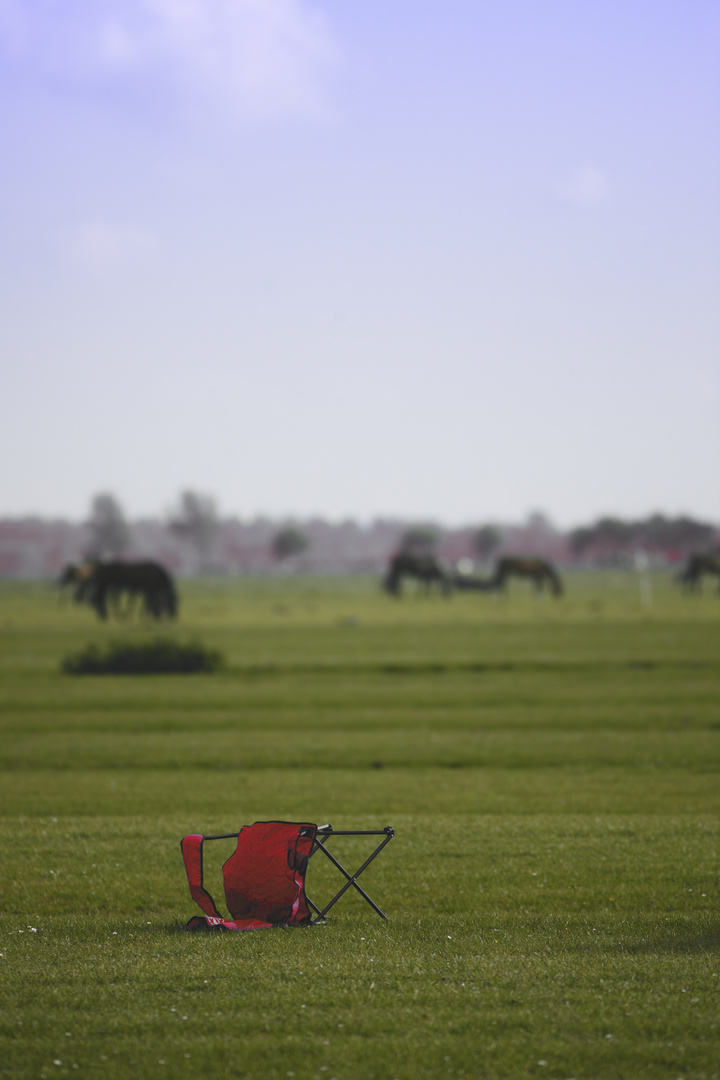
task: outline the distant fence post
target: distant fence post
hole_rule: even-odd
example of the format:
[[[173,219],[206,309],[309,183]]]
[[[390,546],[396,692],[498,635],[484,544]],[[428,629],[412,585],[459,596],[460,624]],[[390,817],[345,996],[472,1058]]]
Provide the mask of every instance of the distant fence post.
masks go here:
[[[650,562],[648,554],[644,551],[636,551],[634,554],[634,563],[635,569],[638,574],[641,605],[645,607],[652,606],[653,599],[651,578],[649,574]]]

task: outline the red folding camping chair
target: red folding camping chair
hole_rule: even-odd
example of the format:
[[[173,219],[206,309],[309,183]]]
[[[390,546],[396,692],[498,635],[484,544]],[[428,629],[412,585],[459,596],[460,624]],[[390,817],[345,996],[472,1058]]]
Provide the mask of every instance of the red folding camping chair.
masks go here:
[[[319,827],[311,823],[257,822],[234,833],[213,835],[189,834],[180,842],[191,895],[205,914],[188,920],[187,930],[214,928],[240,931],[281,926],[310,925],[325,921],[329,911],[348,889],[353,887],[382,918],[387,917],[358,882],[358,878],[394,836],[394,830],[389,826],[381,830],[334,830],[330,824]],[[226,904],[232,919],[223,918],[203,882],[203,846],[206,841],[236,838],[237,846],[222,868]],[[305,878],[309,860],[320,850],[347,880],[339,890],[321,909],[305,892]],[[349,873],[326,845],[335,836],[370,836],[383,838],[354,874]]]

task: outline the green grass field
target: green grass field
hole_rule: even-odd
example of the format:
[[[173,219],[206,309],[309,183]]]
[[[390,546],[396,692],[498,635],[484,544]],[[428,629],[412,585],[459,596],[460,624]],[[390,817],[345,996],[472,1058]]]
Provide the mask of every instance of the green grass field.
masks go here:
[[[520,584],[505,598],[484,595],[388,600],[370,581],[281,579],[181,583],[181,619],[170,635],[222,651],[227,668],[211,675],[73,676],[61,673],[61,658],[92,643],[150,640],[155,634],[136,624],[100,626],[91,611],[60,602],[50,585],[4,584],[0,590],[0,832],[0,1075],[10,1077],[240,1077],[258,1080],[402,1080],[456,1077],[710,1080],[720,1075],[720,597],[685,597],[662,575],[653,582],[653,605],[645,608],[630,574],[571,575],[564,600],[536,599]],[[338,829],[395,827],[396,837],[361,880],[390,918],[384,923],[355,895],[345,894],[326,927],[237,934],[186,934],[180,928],[197,910],[188,893],[178,842],[187,831],[224,832],[266,818],[330,822]],[[337,881],[312,860],[307,890],[316,901],[332,893]],[[217,897],[223,846],[217,843],[205,870]],[[363,861],[363,843],[352,839],[341,847],[349,863]]]

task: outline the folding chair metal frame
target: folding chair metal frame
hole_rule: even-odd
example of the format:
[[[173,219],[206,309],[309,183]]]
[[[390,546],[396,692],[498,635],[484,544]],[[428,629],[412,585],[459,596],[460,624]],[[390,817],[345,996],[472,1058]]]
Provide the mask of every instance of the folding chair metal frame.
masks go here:
[[[381,918],[388,919],[385,914],[358,883],[357,879],[394,836],[394,829],[389,825],[382,830],[335,830],[328,824],[318,828],[313,846],[308,857],[308,861],[317,851],[321,851],[346,878],[346,883],[322,910],[314,903],[305,891],[306,901],[316,914],[311,921],[313,925],[326,920],[327,913],[352,885]],[[351,876],[327,846],[328,840],[334,836],[380,836],[385,837],[360,867]]]

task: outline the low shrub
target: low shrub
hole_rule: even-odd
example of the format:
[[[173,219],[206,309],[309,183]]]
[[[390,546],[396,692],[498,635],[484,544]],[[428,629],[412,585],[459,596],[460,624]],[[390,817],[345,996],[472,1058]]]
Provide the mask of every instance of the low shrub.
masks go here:
[[[206,648],[198,643],[180,644],[170,639],[159,638],[152,642],[140,644],[116,642],[101,648],[96,645],[89,645],[83,651],[67,656],[62,662],[63,671],[72,675],[96,674],[212,673],[224,665],[222,655],[217,651]]]

